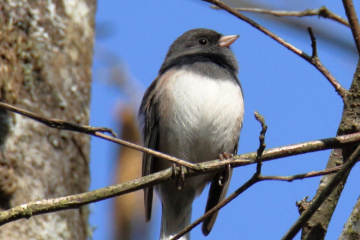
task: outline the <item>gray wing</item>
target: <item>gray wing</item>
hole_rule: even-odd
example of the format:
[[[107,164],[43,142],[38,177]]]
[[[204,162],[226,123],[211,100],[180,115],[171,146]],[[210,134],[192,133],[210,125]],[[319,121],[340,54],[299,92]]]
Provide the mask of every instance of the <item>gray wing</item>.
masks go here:
[[[219,184],[219,176],[225,174],[225,170],[218,173],[211,183],[210,187],[209,192],[205,213],[209,211],[210,210],[224,199],[227,193],[231,178],[233,170],[232,168],[229,173],[229,177],[225,183],[221,186]],[[212,215],[206,218],[203,223],[202,226],[202,231],[205,236],[209,234],[213,227],[217,218],[219,211],[217,211]],[[234,148],[234,153],[236,154],[238,146],[238,140]]]
[[[158,122],[159,120],[157,112],[157,105],[154,101],[154,90],[159,79],[158,76],[149,87],[146,91],[142,100],[139,111],[139,116],[138,116],[140,123],[142,126],[142,133],[144,141],[144,146],[148,148],[156,150],[158,141],[159,130],[159,126]],[[153,195],[153,186],[144,188],[144,198],[145,214],[146,222],[149,222],[151,218],[152,207]],[[146,176],[153,173],[154,169],[154,158],[152,155],[144,153],[143,155],[142,176]]]

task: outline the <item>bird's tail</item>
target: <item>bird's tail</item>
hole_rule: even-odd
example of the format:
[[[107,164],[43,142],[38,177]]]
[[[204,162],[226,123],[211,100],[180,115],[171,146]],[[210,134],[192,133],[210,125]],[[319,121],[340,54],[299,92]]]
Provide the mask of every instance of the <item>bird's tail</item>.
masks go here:
[[[191,221],[192,207],[188,208],[189,209],[184,209],[177,214],[176,214],[172,211],[168,211],[163,207],[162,211],[161,228],[160,236],[160,240],[168,240],[172,237],[174,236],[190,224]],[[190,235],[191,234],[187,233],[178,240],[190,240]]]

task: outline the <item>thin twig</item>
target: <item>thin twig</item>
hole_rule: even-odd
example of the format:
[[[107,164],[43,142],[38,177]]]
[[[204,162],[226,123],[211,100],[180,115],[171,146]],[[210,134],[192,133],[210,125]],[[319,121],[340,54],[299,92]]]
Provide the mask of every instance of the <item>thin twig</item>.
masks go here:
[[[264,150],[261,159],[263,162],[285,157],[287,157],[312,152],[337,148],[342,148],[350,144],[356,143],[360,142],[360,133],[356,133],[352,134],[344,135],[332,138],[323,139],[312,141],[295,144]],[[149,149],[140,146],[126,141],[108,136],[97,132],[95,135],[104,139],[141,151],[154,155],[178,164],[183,165],[194,171],[204,172],[210,170],[223,170],[226,165],[230,164],[234,167],[244,166],[256,163],[257,152],[253,152],[245,154],[237,155],[232,158],[220,161],[219,159],[196,164],[191,164],[183,160]]]
[[[21,218],[28,218],[35,215],[67,209],[76,208],[89,203],[98,201],[141,189],[148,186],[152,186],[158,183],[172,179],[172,169],[168,169],[161,172],[149,175],[145,177],[124,183],[111,186],[90,192],[61,198],[30,202],[28,204],[22,205],[0,213],[0,225]],[[360,142],[360,133],[345,135],[338,137],[308,142],[270,149],[263,152],[261,160],[266,161],[305,153],[333,148],[341,148],[347,145]],[[236,167],[255,163],[257,152],[249,153],[235,156],[233,161],[232,159],[221,161],[218,160],[206,162],[196,165],[198,171],[193,171],[189,168],[190,172],[186,171],[185,174],[189,176],[193,176],[205,173],[217,171],[223,169],[225,165],[231,163],[232,167]],[[141,148],[140,146],[118,139],[105,135],[103,137],[108,140],[121,144],[125,144],[132,147]],[[237,191],[238,195],[253,184],[254,178]],[[280,177],[272,179],[275,180],[281,180]],[[155,154],[151,151],[147,150],[151,154]],[[95,136],[102,133],[95,133]],[[300,179],[304,178],[301,174]],[[311,177],[311,175],[305,177]]]
[[[329,10],[324,6],[321,7],[317,9],[307,9],[303,11],[291,11],[273,10],[254,8],[234,8],[235,10],[243,12],[252,12],[257,13],[268,14],[280,17],[285,16],[294,16],[298,17],[313,16],[317,16],[325,18],[328,18],[340,23],[348,27],[349,27],[349,22],[345,19]],[[211,6],[211,8],[215,9],[219,9],[221,8],[215,6]]]
[[[319,171],[314,171],[306,173],[293,175],[291,176],[261,176],[261,180],[271,180],[286,181],[291,182],[294,180],[301,180],[306,178],[310,178],[319,176],[326,175],[338,172],[342,167],[344,165],[340,165],[335,167]]]
[[[184,166],[192,170],[196,171],[200,171],[201,169],[195,164],[193,164],[184,160],[177,158],[171,156],[151,149],[135,144],[129,142],[121,139],[116,138],[97,132],[93,133],[95,134],[91,134],[91,135],[122,145],[140,151],[144,153],[150,154],[155,156],[169,161],[173,163],[175,163],[181,166]]]
[[[273,39],[288,49],[293,52],[307,61],[311,64],[322,73],[325,77],[333,86],[338,94],[344,99],[347,94],[347,90],[341,86],[331,73],[318,61],[317,64],[313,64],[311,56],[295,47],[264,27],[231,7],[218,0],[201,0],[203,1],[211,3],[228,12],[240,19],[244,21],[265,34]]]
[[[172,240],[180,239],[179,238],[187,233],[197,226],[207,218],[212,215],[218,211],[234,199],[253,185],[259,181],[259,177],[261,173],[261,160],[257,161],[257,170],[255,174],[245,183],[239,188],[218,204],[195,221],[186,227],[181,231],[177,234],[170,239]]]
[[[257,182],[268,180],[272,180],[289,181],[297,180],[330,174],[337,172],[341,169],[343,165],[342,165],[326,170],[317,171],[289,176],[262,176],[260,173],[256,172],[250,179],[227,198],[210,210],[203,215],[195,221],[189,225],[173,237],[171,240],[179,239],[180,237],[184,235],[203,222],[206,218],[222,208],[224,206]],[[261,161],[260,164],[261,169]]]
[[[360,144],[349,158],[343,165],[341,169],[338,171],[327,185],[322,191],[317,198],[313,200],[306,210],[305,210],[294,224],[283,237],[282,240],[292,240],[304,225],[318,209],[321,205],[329,196],[332,192],[338,185],[343,180],[358,161],[360,157]]]
[[[281,158],[302,154],[318,151],[344,147],[356,143],[360,143],[360,133],[355,133],[353,134],[344,135],[332,138],[323,139],[312,141],[295,144],[264,150],[261,157],[262,162],[268,161]],[[223,170],[229,163],[233,167],[245,166],[256,163],[257,151],[245,154],[237,155],[231,158],[220,161],[219,159],[213,160],[191,165],[190,164],[186,165],[191,170],[195,172],[205,172]],[[115,143],[130,147],[137,150],[146,152],[178,164],[183,165],[187,164],[188,162],[182,160],[150,149],[144,148],[138,145],[100,133],[96,133],[95,135]]]
[[[347,17],[349,21],[350,26],[355,43],[356,47],[358,51],[358,55],[360,56],[360,27],[356,12],[353,4],[352,0],[343,0],[343,3]]]
[[[66,130],[84,133],[87,134],[93,134],[96,132],[105,132],[109,133],[115,137],[116,137],[116,134],[112,129],[103,127],[94,127],[81,125],[74,123],[61,120],[57,119],[44,117],[40,115],[30,112],[2,102],[0,102],[0,107],[8,110],[22,115],[30,118],[44,124],[45,125],[52,128],[58,128],[56,129]]]
[[[112,185],[107,187],[84,193],[72,195],[65,197],[33,201],[17,206],[5,211],[0,212],[0,226],[13,221],[24,218],[29,218],[32,216],[69,209],[73,209],[78,208],[84,205],[103,200],[128,193],[133,192],[148,186],[152,186],[156,184],[170,180],[173,177],[171,168],[163,171],[159,172],[140,178],[126,182],[125,183]],[[192,172],[190,173],[186,172],[189,176],[198,175],[198,172]],[[312,177],[310,175],[304,178]],[[277,179],[268,179],[272,181]]]
[[[230,163],[235,167],[247,165],[255,163],[257,152],[249,153],[235,156],[232,158],[221,161],[217,160],[210,161],[197,164],[192,164],[188,162],[138,145],[97,132],[93,134],[86,131],[84,133],[98,137],[139,151],[144,152],[187,167],[191,170],[196,171],[207,171],[208,169],[223,170],[225,165]],[[360,142],[360,133],[354,133],[352,134],[344,135],[332,138],[323,139],[301,143],[284,146],[266,150],[263,153],[261,158],[263,162],[275,159],[297,155],[317,151],[338,148],[342,148],[350,144],[356,143]],[[33,116],[32,119],[36,120],[40,118],[46,122],[50,118],[43,117],[0,102],[0,106],[25,116]],[[68,129],[66,130],[72,131],[72,129]],[[60,121],[62,120],[54,119]]]
[[[314,35],[311,27],[308,27],[308,31],[311,39],[312,55],[311,58],[314,59],[314,58],[318,59],[317,46],[317,44],[316,39]]]
[[[256,111],[254,113],[256,120],[260,122],[262,129],[260,133],[259,140],[260,144],[258,149],[257,152],[256,160],[257,162],[257,171],[256,171],[258,174],[259,175],[261,171],[261,163],[262,165],[261,158],[263,153],[266,147],[265,139],[265,135],[267,130],[267,126],[265,123],[265,118],[260,114]]]
[[[256,120],[260,122],[262,128],[259,139],[260,141],[260,145],[257,151],[256,158],[255,160],[257,164],[256,171],[254,175],[244,184],[228,197],[208,211],[202,216],[194,222],[186,227],[184,229],[170,239],[173,240],[178,239],[190,231],[206,219],[218,211],[227,204],[234,199],[240,194],[257,182],[258,182],[261,175],[261,170],[262,164],[261,157],[263,153],[266,146],[265,141],[265,134],[267,130],[267,125],[265,124],[265,120],[263,116],[262,117],[256,110],[254,114],[256,119]]]
[[[323,65],[320,60],[318,56],[317,46],[316,39],[314,35],[311,27],[308,27],[308,30],[310,37],[311,40],[312,54],[310,62],[319,69],[320,69],[324,72],[328,72],[331,75],[328,71]],[[343,92],[344,96],[340,95],[343,97],[344,100],[344,97],[347,93],[348,91],[343,88],[335,78],[332,77],[327,80],[331,83],[338,93]]]
[[[101,127],[94,127],[81,125],[57,119],[44,117],[34,113],[29,112],[2,102],[0,102],[0,108],[4,108],[8,110],[22,115],[30,118],[52,128],[73,131],[95,136],[104,139],[126,146],[133,149],[159,157],[180,165],[185,166],[193,170],[199,170],[196,165],[188,162],[162,153],[154,150],[150,149],[113,137],[106,135],[100,132],[107,132],[115,136],[117,135],[109,128]]]

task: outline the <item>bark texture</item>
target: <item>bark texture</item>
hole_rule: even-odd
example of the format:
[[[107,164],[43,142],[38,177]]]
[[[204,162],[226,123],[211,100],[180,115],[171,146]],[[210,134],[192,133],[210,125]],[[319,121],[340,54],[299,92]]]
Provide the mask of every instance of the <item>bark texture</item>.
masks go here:
[[[334,211],[336,207],[345,184],[346,180],[337,186],[332,193],[319,209],[306,224],[303,228],[301,238],[303,240],[319,240],[324,239],[327,231],[327,229]],[[336,135],[339,136],[360,131],[360,118],[359,120],[360,112],[360,62],[359,60],[348,95],[344,100],[344,108],[342,118]],[[346,161],[358,145],[354,145],[343,149],[335,149],[331,152],[326,169],[339,165]],[[314,200],[333,177],[334,173],[330,175],[326,175],[321,178],[320,184],[314,198]]]
[[[358,198],[358,200],[353,209],[352,213],[351,213],[349,218],[346,223],[345,222],[344,228],[338,240],[353,240],[360,239],[360,198]]]
[[[94,35],[94,17],[96,4],[95,0],[52,0],[46,1],[24,0],[0,0],[0,100],[44,116],[70,120],[80,124],[88,124],[89,118],[92,54]],[[0,111],[0,197],[0,211],[34,200],[58,197],[87,191],[89,184],[89,137],[82,134],[52,129],[25,117],[4,111]],[[0,227],[0,239],[86,239],[89,234],[88,219],[88,207],[35,216],[27,220],[19,220]]]

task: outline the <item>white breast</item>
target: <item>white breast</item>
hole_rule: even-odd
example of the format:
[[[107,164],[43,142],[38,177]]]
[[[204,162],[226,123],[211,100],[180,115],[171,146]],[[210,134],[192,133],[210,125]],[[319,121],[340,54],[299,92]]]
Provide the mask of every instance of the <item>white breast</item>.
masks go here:
[[[240,87],[232,81],[224,79],[212,79],[190,72],[183,70],[179,70],[175,73],[170,71],[159,84],[157,90],[162,93],[158,95],[160,115],[161,113],[160,123],[159,150],[179,158],[193,162],[201,162],[218,158],[218,155],[224,152],[232,152],[239,136],[243,118],[244,110],[243,96]]]

